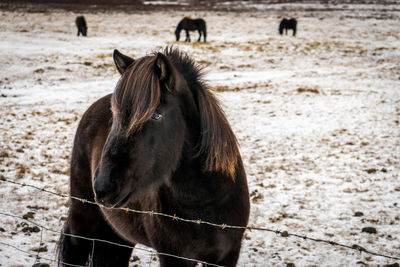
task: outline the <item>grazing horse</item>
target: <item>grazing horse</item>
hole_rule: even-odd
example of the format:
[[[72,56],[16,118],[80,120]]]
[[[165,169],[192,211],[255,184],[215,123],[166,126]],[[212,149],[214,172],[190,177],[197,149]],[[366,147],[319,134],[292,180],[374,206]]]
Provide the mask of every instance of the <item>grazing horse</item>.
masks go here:
[[[181,30],[185,30],[186,34],[186,38],[185,41],[187,42],[191,42],[190,38],[189,31],[193,31],[197,30],[199,34],[198,41],[199,43],[201,39],[202,34],[204,42],[206,42],[207,31],[206,30],[206,24],[204,20],[200,18],[196,19],[192,19],[188,17],[184,17],[178,24],[175,31],[176,39],[176,41],[179,41],[180,35]]]
[[[77,35],[78,37],[81,33],[82,35],[83,36],[87,36],[87,26],[86,21],[84,17],[85,16],[77,16],[75,22],[78,30]]]
[[[75,137],[71,159],[70,196],[97,202],[97,206],[71,197],[68,215],[58,247],[59,266],[93,264],[90,266],[127,266],[133,247],[137,242],[153,248],[159,253],[160,266],[194,266],[195,262],[165,255],[165,253],[225,266],[235,266],[239,256],[244,229],[248,221],[250,203],[246,177],[236,138],[216,98],[202,80],[200,69],[190,57],[175,49],[168,48],[163,51],[135,60],[115,50],[113,56],[116,67],[122,75],[113,93],[102,97],[89,107],[81,119]],[[206,224],[184,222],[161,216],[156,216],[156,212],[193,220],[198,220],[243,227],[237,229],[211,226]],[[76,236],[105,240],[127,246],[123,247],[107,243],[82,239]],[[154,215],[131,212],[125,209],[148,211],[154,211]]]
[[[295,36],[296,35],[297,23],[296,19],[293,18],[288,20],[288,19],[285,18],[281,20],[279,27],[279,32],[282,36],[284,29],[286,34],[289,29],[292,29],[293,31],[293,36]]]

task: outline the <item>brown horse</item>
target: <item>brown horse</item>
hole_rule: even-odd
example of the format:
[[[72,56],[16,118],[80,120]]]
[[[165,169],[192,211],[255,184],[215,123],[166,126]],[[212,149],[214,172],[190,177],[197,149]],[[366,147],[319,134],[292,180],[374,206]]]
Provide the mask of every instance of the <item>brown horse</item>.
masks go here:
[[[189,31],[193,31],[197,30],[199,34],[198,41],[199,43],[201,39],[202,34],[204,42],[206,42],[207,32],[206,28],[206,24],[204,20],[200,18],[196,19],[192,19],[189,17],[184,17],[178,24],[175,31],[176,39],[178,42],[180,38],[180,34],[181,30],[185,30],[186,34],[186,38],[185,41],[187,42],[191,42],[190,38]]]
[[[84,265],[90,261],[93,266],[127,266],[134,244],[140,243],[153,248],[160,253],[166,253],[224,266],[236,266],[244,229],[222,228],[173,220],[169,218],[123,211],[120,207],[138,210],[159,212],[184,218],[240,226],[247,226],[249,211],[249,198],[246,177],[236,139],[218,102],[201,78],[200,70],[192,59],[178,51],[170,48],[162,52],[134,60],[114,50],[114,61],[118,70],[122,75],[113,94],[105,96],[94,103],[83,115],[77,130],[72,151],[70,189],[72,196],[98,202],[99,206],[71,199],[68,216],[59,245],[59,265],[65,266],[69,264]],[[195,266],[193,262],[159,254],[161,266]],[[131,246],[122,247],[98,241],[94,243],[76,236],[105,240]]]

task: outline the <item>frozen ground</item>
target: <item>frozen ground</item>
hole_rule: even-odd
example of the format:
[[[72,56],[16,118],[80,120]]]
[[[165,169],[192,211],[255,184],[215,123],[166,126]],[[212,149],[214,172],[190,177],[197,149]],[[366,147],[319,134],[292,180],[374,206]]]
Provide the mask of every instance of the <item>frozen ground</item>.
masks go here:
[[[342,243],[351,246],[355,244],[382,254],[400,257],[400,64],[400,12],[387,6],[371,5],[359,9],[353,5],[343,5],[339,10],[289,13],[284,11],[242,13],[208,12],[148,12],[137,14],[113,13],[85,13],[89,28],[87,38],[76,37],[74,22],[76,13],[40,13],[0,12],[0,176],[6,179],[34,185],[62,194],[68,194],[68,169],[73,136],[81,115],[90,104],[98,98],[113,91],[118,75],[114,68],[111,55],[114,47],[137,58],[171,44],[189,53],[205,68],[206,79],[215,89],[240,143],[251,193],[251,209],[250,226],[263,227]],[[244,239],[239,266],[283,266],[289,262],[299,266],[372,266],[390,264],[397,261],[291,237],[285,238],[268,232],[247,231]],[[0,212],[22,216],[30,213],[34,222],[60,232],[67,212],[67,200],[50,194],[0,181]],[[34,254],[42,241],[42,257],[53,258],[58,235],[48,231],[32,232],[22,220],[0,215],[0,266],[32,266],[36,258],[3,243]],[[206,18],[208,28],[208,42],[187,44],[174,41],[174,27],[183,15]],[[298,36],[279,36],[276,29],[282,15],[298,17]],[[136,250],[132,253],[140,257],[131,266],[157,266],[150,254]],[[378,233],[372,234],[362,232],[363,227],[374,227]],[[53,266],[49,260],[40,260]]]

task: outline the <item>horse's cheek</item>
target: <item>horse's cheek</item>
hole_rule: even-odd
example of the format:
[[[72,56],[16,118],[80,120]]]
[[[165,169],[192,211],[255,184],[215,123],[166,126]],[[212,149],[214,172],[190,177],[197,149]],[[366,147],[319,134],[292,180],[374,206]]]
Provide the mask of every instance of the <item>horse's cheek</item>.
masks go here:
[[[176,116],[174,120],[169,123],[169,127],[163,131],[163,139],[162,141],[165,153],[172,165],[175,166],[182,152],[183,147],[183,143],[185,139],[185,135],[186,127],[184,123],[183,124],[184,118],[180,116]]]
[[[183,140],[185,140],[185,126],[183,125],[181,126],[179,126],[175,132],[175,133],[171,139],[173,139],[173,142],[171,142],[173,149],[174,154],[173,156],[175,159],[179,157],[182,152],[183,146]]]

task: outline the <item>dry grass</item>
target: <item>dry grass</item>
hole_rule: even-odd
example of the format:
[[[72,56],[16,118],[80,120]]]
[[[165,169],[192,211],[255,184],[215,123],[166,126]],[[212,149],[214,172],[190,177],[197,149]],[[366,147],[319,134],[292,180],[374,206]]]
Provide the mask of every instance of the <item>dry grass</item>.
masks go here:
[[[321,92],[316,88],[302,87],[298,87],[296,91],[299,93],[309,93],[318,94]]]
[[[265,88],[269,86],[269,83],[265,83],[251,83],[240,86],[234,86],[222,85],[218,85],[213,87],[213,90],[217,92],[226,92],[228,91],[235,92],[252,89],[259,88]]]

